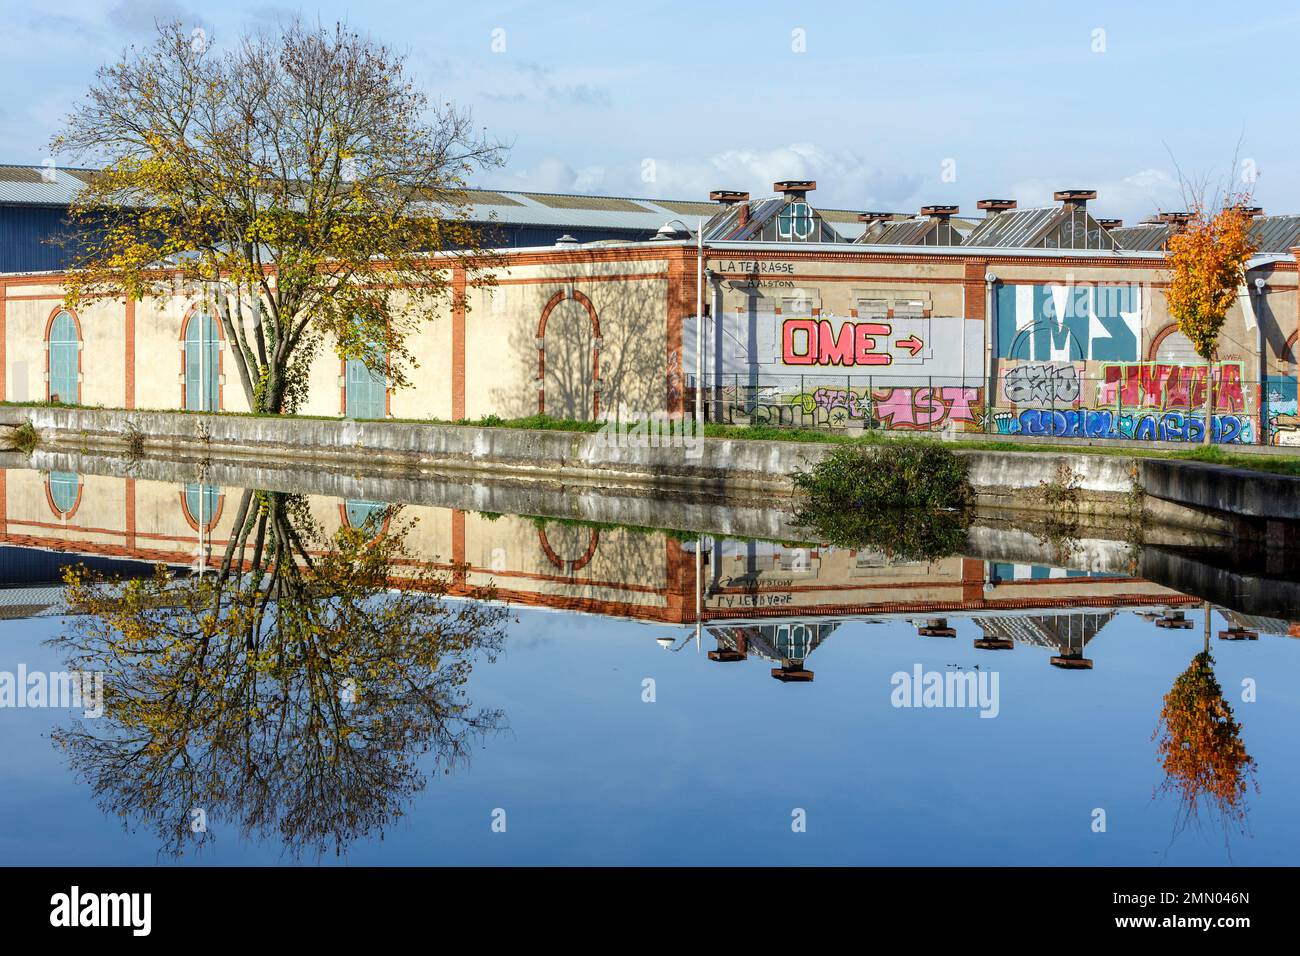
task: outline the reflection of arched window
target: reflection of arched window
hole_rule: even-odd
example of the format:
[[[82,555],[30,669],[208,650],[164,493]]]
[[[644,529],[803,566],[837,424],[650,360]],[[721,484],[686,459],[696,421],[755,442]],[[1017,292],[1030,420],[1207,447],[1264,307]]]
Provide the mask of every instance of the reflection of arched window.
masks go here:
[[[213,411],[221,408],[219,387],[221,367],[220,334],[218,326],[213,316],[194,312],[186,319],[184,333],[184,407],[189,410]]]
[[[359,528],[368,522],[377,527],[384,517],[387,506],[384,502],[355,499],[351,499],[344,502],[345,519],[350,527]]]
[[[47,399],[67,404],[80,404],[80,334],[76,318],[68,310],[60,310],[51,319],[47,330],[48,366]]]
[[[77,473],[61,472],[51,472],[47,480],[47,493],[50,506],[55,513],[64,518],[70,518],[77,509],[81,494],[81,479]]]
[[[195,530],[209,530],[214,527],[220,515],[223,503],[223,497],[218,487],[199,483],[186,484],[182,499],[186,520]]]

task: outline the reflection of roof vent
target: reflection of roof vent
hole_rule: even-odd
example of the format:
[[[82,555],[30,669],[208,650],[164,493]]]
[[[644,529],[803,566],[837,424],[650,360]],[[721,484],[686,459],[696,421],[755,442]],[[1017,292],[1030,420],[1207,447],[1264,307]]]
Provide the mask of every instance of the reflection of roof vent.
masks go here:
[[[1107,230],[1116,229],[1123,226],[1123,220],[1116,218],[1110,218],[1108,219],[1098,219],[1097,221],[1098,225]]]
[[[564,234],[556,240],[555,245],[558,246],[574,246],[579,245],[579,241],[576,238],[569,234]]]
[[[985,211],[987,217],[991,217],[1007,211],[1013,210],[1017,208],[1017,201],[1008,199],[985,199],[977,201],[977,208]]]
[[[784,194],[794,199],[804,199],[807,192],[814,191],[816,187],[816,181],[796,181],[791,180],[774,182],[773,188],[775,192]]]
[[[744,202],[748,202],[750,198],[750,194],[744,191],[730,190],[714,190],[709,193],[710,201],[719,203],[725,206],[729,206]]]
[[[959,207],[955,205],[928,205],[921,208],[919,214],[922,217],[928,217],[939,221],[946,220],[959,212]]]
[[[1067,206],[1073,206],[1084,209],[1088,200],[1097,199],[1097,194],[1095,190],[1080,189],[1058,190],[1053,195],[1054,200],[1062,202]]]
[[[878,211],[860,213],[857,217],[857,221],[868,224],[880,221],[887,221],[893,219],[893,214],[888,212]]]

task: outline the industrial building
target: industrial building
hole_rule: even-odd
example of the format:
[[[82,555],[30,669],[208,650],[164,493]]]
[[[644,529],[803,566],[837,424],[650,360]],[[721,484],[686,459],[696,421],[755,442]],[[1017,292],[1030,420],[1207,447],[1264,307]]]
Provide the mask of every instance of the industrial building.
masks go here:
[[[1300,217],[1254,215],[1259,250],[1221,336],[1219,362],[1209,371],[1168,315],[1163,245],[1178,223],[1176,214],[1132,227],[1094,215],[1095,191],[1062,189],[1050,205],[1024,210],[1008,199],[987,199],[969,219],[953,206],[927,206],[914,215],[829,209],[815,205],[815,181],[783,181],[763,198],[728,189],[681,201],[468,190],[473,221],[500,237],[503,260],[495,290],[474,289],[430,316],[408,345],[420,364],[410,388],[390,389],[385,377],[323,350],[312,368],[306,415],[455,420],[543,413],[566,418],[702,412],[715,421],[849,429],[973,430],[994,433],[1196,442],[1209,427],[1213,441],[1300,444],[1296,397]],[[139,302],[98,302],[74,313],[62,307],[61,259],[44,259],[45,244],[86,172],[9,167],[0,172],[0,359],[3,398],[132,409],[246,410],[218,324],[202,316],[202,302],[179,295]],[[465,289],[465,271],[449,257],[451,286]],[[1212,380],[1216,399],[1206,422],[1206,388]]]

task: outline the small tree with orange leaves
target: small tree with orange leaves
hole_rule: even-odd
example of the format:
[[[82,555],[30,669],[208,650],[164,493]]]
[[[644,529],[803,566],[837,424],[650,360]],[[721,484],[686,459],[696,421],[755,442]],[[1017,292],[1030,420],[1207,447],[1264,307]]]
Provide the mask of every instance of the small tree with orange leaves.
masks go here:
[[[1212,214],[1203,202],[1192,203],[1187,225],[1168,240],[1166,258],[1173,275],[1166,295],[1169,311],[1198,354],[1207,364],[1207,401],[1203,442],[1211,442],[1214,404],[1214,363],[1217,359],[1219,335],[1227,314],[1244,282],[1247,262],[1257,247],[1249,236],[1250,217],[1244,210],[1246,197],[1235,196],[1228,199],[1218,212]]]

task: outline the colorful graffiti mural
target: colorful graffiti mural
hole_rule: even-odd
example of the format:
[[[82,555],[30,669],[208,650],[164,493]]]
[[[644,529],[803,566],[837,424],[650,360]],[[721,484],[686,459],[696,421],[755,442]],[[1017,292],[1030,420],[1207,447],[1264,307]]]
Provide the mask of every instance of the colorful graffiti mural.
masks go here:
[[[1125,439],[1155,441],[1202,442],[1204,437],[1205,416],[1181,411],[1145,411],[1121,412],[1111,409],[1055,409],[1029,408],[1016,412],[998,412],[993,415],[994,423],[999,434],[1082,438],[1093,439]],[[1252,420],[1239,414],[1214,414],[1211,419],[1211,441],[1217,443],[1253,443]]]
[[[933,430],[956,426],[975,431],[980,430],[983,420],[983,389],[962,386],[919,386],[887,388],[851,387],[818,387],[804,392],[784,393],[774,387],[751,389],[728,387],[725,391],[726,421],[734,423],[747,420],[752,424],[837,428]]]
[[[1020,285],[1004,284],[998,288],[996,299],[997,357],[1031,361],[1064,362],[1080,360],[1113,361],[1137,361],[1144,289],[1136,285]]]
[[[1189,409],[1204,408],[1207,400],[1207,366],[1158,363],[1103,364],[1096,405],[1145,406],[1166,409]],[[1213,385],[1215,411],[1240,412],[1247,406],[1242,387],[1243,375],[1241,363],[1221,363],[1214,366]]]
[[[1300,446],[1300,415],[1297,408],[1297,377],[1293,375],[1276,375],[1265,378],[1265,402],[1268,412],[1268,443],[1281,446]]]

